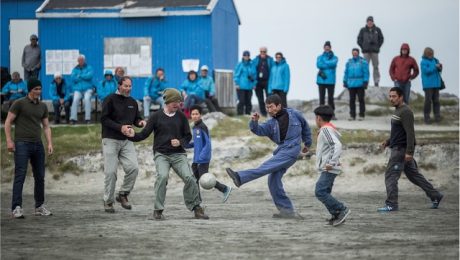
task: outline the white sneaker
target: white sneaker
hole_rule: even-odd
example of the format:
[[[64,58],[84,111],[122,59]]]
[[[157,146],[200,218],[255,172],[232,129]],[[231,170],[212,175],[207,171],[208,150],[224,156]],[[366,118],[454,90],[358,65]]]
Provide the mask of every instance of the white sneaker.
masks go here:
[[[49,216],[53,214],[48,210],[45,207],[43,203],[41,206],[35,209],[35,216]]]
[[[24,218],[23,211],[23,210],[20,206],[16,206],[16,207],[12,212],[12,218],[19,219],[20,219]]]

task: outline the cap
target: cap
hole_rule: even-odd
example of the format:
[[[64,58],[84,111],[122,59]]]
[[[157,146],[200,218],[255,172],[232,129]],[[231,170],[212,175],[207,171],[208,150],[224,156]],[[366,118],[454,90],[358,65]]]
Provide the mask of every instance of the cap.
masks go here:
[[[204,70],[208,71],[209,69],[207,65],[203,65],[200,69],[200,70]]]
[[[58,78],[62,78],[62,74],[60,73],[55,73],[54,75],[54,79]]]
[[[112,70],[105,70],[104,72],[104,76],[109,75],[113,76]]]

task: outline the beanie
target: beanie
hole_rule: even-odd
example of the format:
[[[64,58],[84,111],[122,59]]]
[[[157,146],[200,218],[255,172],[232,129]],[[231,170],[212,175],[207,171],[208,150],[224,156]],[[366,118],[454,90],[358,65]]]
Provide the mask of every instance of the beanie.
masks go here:
[[[331,45],[330,41],[326,41],[324,45],[324,47],[329,46],[331,49]]]
[[[243,52],[243,56],[250,56],[250,52],[246,50]]]
[[[370,21],[374,22],[373,16],[368,16],[366,20],[367,21],[365,22]]]
[[[164,90],[163,94],[163,98],[166,104],[173,102],[180,102],[182,101],[182,97],[181,93],[177,90],[172,88],[168,88]]]
[[[38,87],[42,87],[42,85],[41,81],[39,81],[39,80],[35,78],[30,78],[32,79],[29,79],[27,84],[28,92],[29,92],[34,88],[40,86]]]

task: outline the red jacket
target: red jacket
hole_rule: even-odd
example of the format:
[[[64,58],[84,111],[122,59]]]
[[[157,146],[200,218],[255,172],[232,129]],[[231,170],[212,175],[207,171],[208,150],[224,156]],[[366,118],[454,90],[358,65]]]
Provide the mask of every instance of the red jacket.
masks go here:
[[[399,56],[394,57],[390,66],[390,70],[389,71],[391,79],[394,81],[405,83],[417,77],[419,73],[419,68],[416,61],[413,57],[409,56],[410,49],[408,44],[404,43],[401,47],[401,52],[404,48],[408,50],[408,54],[403,56],[402,51]]]

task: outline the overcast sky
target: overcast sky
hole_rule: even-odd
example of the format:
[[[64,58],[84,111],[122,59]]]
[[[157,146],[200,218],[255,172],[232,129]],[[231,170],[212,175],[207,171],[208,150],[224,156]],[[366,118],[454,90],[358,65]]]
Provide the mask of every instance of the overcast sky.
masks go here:
[[[393,86],[388,71],[392,58],[399,54],[400,47],[403,42],[407,42],[411,48],[411,54],[416,60],[419,65],[424,48],[428,46],[434,49],[435,55],[444,66],[443,77],[447,87],[445,91],[459,95],[459,0],[387,0],[383,1],[367,0],[339,0],[317,1],[293,0],[234,0],[241,20],[239,31],[239,44],[240,56],[243,50],[250,50],[252,58],[258,54],[258,47],[267,45],[270,56],[274,56],[275,52],[282,51],[291,69],[291,86],[288,95],[288,99],[298,99],[309,100],[318,98],[318,94],[316,82],[316,58],[323,52],[323,45],[326,40],[331,41],[332,49],[339,58],[337,73],[336,96],[342,91],[342,82],[345,62],[351,57],[351,49],[357,46],[356,40],[360,29],[365,25],[367,16],[373,15],[375,24],[382,29],[385,40],[379,56],[381,77],[380,86]],[[412,89],[422,93],[421,78],[419,75],[412,83]],[[370,83],[373,84],[372,73]]]

